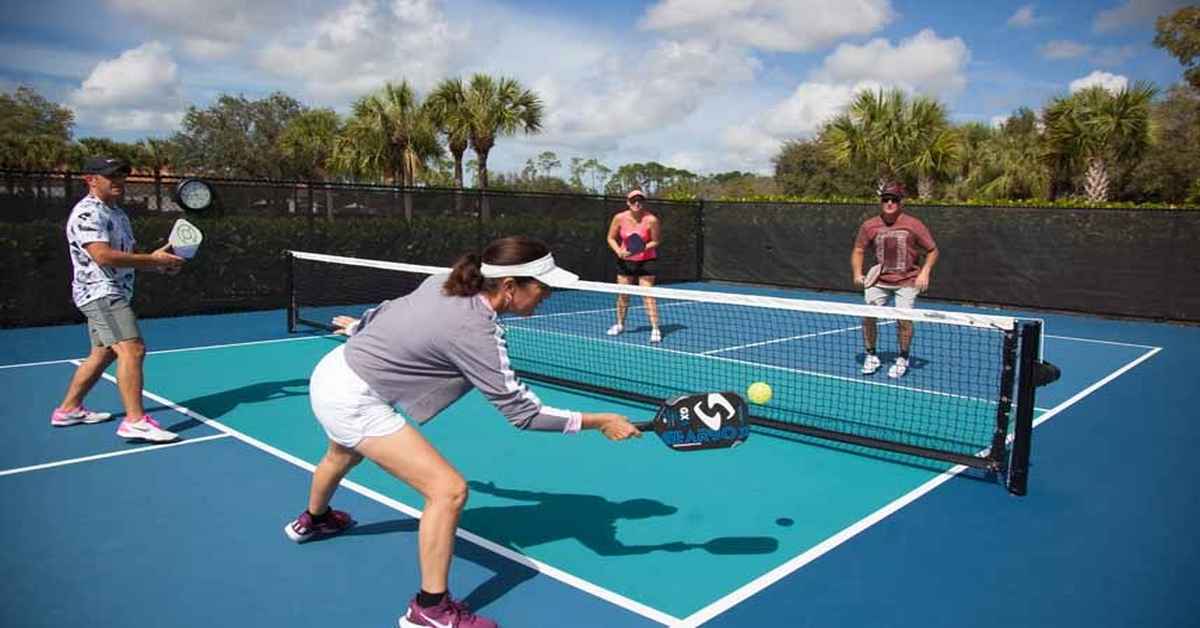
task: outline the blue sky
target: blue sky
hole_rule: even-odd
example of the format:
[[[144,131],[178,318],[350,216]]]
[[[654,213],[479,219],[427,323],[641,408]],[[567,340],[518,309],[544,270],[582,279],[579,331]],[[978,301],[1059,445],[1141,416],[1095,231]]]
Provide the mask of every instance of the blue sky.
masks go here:
[[[994,123],[1022,105],[1037,109],[1053,97],[1093,83],[1115,88],[1144,79],[1164,88],[1181,79],[1181,65],[1152,44],[1154,19],[1187,3],[1167,0],[1079,0],[1052,2],[871,0],[507,0],[109,0],[86,2],[43,0],[5,4],[6,19],[0,25],[0,92],[27,84],[76,111],[76,137],[102,135],[129,141],[173,133],[188,105],[206,105],[222,92],[257,98],[280,89],[312,106],[328,106],[344,114],[353,100],[391,80],[407,79],[423,93],[443,78],[481,72],[515,77],[541,95],[548,109],[543,134],[501,140],[488,159],[493,170],[517,170],[530,157],[548,149],[566,163],[573,157],[597,158],[610,166],[650,160],[703,173],[737,170],[768,171],[782,141],[810,136],[859,89],[892,85],[946,102],[955,120]]]

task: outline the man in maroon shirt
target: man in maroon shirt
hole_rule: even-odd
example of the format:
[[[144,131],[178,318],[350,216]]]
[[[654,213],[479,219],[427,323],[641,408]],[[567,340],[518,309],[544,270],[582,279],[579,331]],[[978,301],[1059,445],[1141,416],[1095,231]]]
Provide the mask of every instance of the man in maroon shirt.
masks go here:
[[[881,215],[865,220],[858,230],[851,257],[852,274],[855,285],[865,287],[863,267],[864,249],[873,245],[875,261],[882,266],[879,278],[875,285],[865,288],[864,296],[867,304],[885,306],[891,296],[897,308],[913,308],[917,295],[928,288],[932,269],[939,257],[937,246],[930,232],[920,220],[905,213],[903,206],[904,186],[897,181],[885,186],[881,191]],[[913,332],[912,321],[898,321],[897,335],[900,353],[888,370],[888,377],[899,378],[907,372]],[[877,328],[876,318],[863,318],[863,331],[866,354],[861,372],[865,375],[874,374],[882,363],[876,353]],[[923,254],[923,263],[918,263]]]

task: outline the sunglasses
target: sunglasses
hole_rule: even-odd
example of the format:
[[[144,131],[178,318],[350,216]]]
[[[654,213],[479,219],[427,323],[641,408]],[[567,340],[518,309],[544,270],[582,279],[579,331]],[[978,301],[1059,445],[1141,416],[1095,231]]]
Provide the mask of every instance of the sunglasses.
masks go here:
[[[644,200],[644,199],[640,197],[636,197],[632,199],[627,200],[629,204],[643,204]]]
[[[881,197],[881,203],[888,204],[899,204],[901,201],[901,199],[897,197],[887,196],[885,197]]]

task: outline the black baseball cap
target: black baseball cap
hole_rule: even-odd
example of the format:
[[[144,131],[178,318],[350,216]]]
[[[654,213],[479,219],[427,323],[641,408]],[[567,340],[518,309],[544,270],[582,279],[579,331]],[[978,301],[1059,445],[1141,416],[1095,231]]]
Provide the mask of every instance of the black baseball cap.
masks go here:
[[[99,156],[88,158],[84,163],[82,172],[85,174],[92,174],[104,176],[115,176],[113,175],[125,176],[129,175],[131,171],[131,167],[129,163],[119,158]]]

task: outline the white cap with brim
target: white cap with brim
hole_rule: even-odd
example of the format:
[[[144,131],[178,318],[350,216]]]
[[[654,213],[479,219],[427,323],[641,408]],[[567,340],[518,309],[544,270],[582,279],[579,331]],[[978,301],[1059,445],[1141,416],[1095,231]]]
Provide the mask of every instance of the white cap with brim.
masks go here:
[[[548,254],[543,257],[526,263],[514,265],[495,265],[485,263],[481,264],[481,274],[487,278],[512,277],[531,277],[549,286],[562,288],[569,287],[576,283],[579,279],[578,275],[557,267],[552,254]]]

